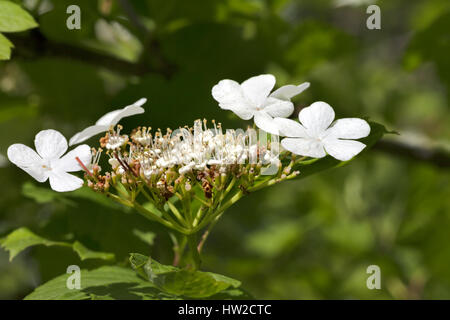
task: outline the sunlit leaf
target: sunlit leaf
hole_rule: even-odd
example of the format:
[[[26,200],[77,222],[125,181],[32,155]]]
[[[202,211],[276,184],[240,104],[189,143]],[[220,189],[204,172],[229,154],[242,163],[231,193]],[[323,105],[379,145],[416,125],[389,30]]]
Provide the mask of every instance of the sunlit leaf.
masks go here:
[[[70,274],[65,274],[51,280],[37,288],[24,299],[28,300],[83,300],[94,299],[92,300],[105,299],[160,299],[175,298],[159,291],[153,284],[138,277],[134,271],[128,268],[112,266],[105,266],[91,271],[85,270],[81,270],[80,277],[81,289],[69,289],[67,286],[67,280]]]
[[[14,231],[4,238],[0,240],[0,246],[6,250],[10,252],[10,261],[15,257],[21,252],[26,249],[32,246],[39,245],[52,246],[59,245],[66,246],[66,244],[62,242],[57,242],[48,240],[40,237],[36,235],[26,228],[19,228]]]
[[[79,242],[75,241],[73,244],[73,250],[76,251],[79,256],[80,256],[81,260],[92,259],[113,260],[115,256],[111,253],[99,252],[91,250],[87,248]]]
[[[11,52],[12,47],[13,49],[13,44],[3,35],[0,32],[0,60],[7,60],[10,58]]]
[[[0,0],[0,32],[18,32],[27,30],[33,28],[37,27],[38,25],[32,16],[18,5],[12,2],[8,1]]]

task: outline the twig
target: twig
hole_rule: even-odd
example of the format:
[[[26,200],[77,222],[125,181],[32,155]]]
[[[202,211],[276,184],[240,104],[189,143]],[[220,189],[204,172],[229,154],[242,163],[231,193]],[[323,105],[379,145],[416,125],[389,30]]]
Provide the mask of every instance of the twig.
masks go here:
[[[145,61],[141,61],[137,63],[133,63],[99,52],[94,49],[86,48],[70,44],[53,42],[45,37],[37,28],[25,34],[12,34],[8,35],[9,39],[13,42],[15,48],[13,52],[13,58],[30,59],[34,59],[44,57],[53,57],[79,61],[99,67],[114,71],[126,75],[134,75],[141,76],[150,73],[157,73],[169,78],[174,74],[175,68],[166,61],[162,62],[162,57],[158,54],[158,58],[159,63],[150,64]],[[154,51],[160,46],[152,41],[151,50],[151,55],[156,54]],[[150,54],[144,51],[143,55]]]
[[[120,0],[118,1],[123,10],[132,24],[143,34],[148,33],[148,30],[146,26],[140,20],[138,15],[131,4],[128,0]]]
[[[149,40],[147,47],[149,52],[153,55],[153,63],[148,63],[147,58],[144,52],[142,61],[137,63],[128,62],[103,53],[97,52],[93,49],[90,49],[68,44],[54,42],[46,38],[37,28],[28,32],[25,36],[23,33],[9,34],[8,37],[16,45],[12,55],[17,58],[28,59],[34,59],[40,57],[55,57],[75,60],[112,70],[125,75],[134,75],[141,76],[150,73],[157,73],[169,78],[175,73],[176,69],[161,56],[158,42],[154,40]],[[374,145],[375,150],[418,161],[429,163],[436,166],[444,168],[450,167],[450,156],[448,152],[440,149],[417,146],[401,142],[382,139]],[[132,17],[134,15],[130,12],[127,14]]]
[[[443,149],[433,148],[428,148],[404,143],[385,139],[382,139],[374,145],[373,149],[393,155],[402,157],[418,161],[424,162],[443,168],[450,168],[450,154]]]

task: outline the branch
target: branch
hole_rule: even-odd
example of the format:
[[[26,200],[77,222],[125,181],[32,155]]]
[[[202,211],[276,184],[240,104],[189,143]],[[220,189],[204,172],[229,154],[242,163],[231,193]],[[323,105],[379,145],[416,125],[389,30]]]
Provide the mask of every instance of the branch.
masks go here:
[[[407,132],[395,138],[383,138],[376,143],[373,147],[374,150],[382,152],[407,159],[423,162],[442,168],[450,168],[450,150],[444,146],[440,146],[423,135],[415,133]],[[297,119],[300,111],[308,105],[298,104],[295,108],[294,113],[289,118],[294,120]]]
[[[132,75],[141,76],[150,73],[157,73],[169,78],[176,72],[175,67],[166,61],[160,52],[159,43],[154,40],[150,40],[151,36],[148,33],[147,45],[141,60],[137,63],[128,62],[94,50],[68,44],[54,42],[46,38],[37,28],[29,32],[25,35],[21,34],[8,34],[9,39],[14,43],[15,47],[13,54],[14,57],[25,59],[34,59],[42,57],[53,57],[69,59],[83,62],[89,64],[118,72],[125,75]],[[418,161],[426,162],[439,167],[446,168],[450,168],[450,153],[443,149],[410,144],[400,141],[381,139],[374,147],[375,150]],[[126,0],[121,3],[127,8],[128,14],[132,19],[137,28],[140,23],[136,19],[135,13],[130,8]]]
[[[134,8],[128,0],[119,0],[119,5],[120,5],[130,21],[141,33],[145,34],[149,34],[149,31],[145,25],[140,20],[138,15],[134,9]]]
[[[385,139],[382,139],[374,145],[373,149],[393,155],[427,163],[443,168],[450,168],[450,153],[440,148],[426,147],[403,142]]]
[[[93,50],[70,44],[54,42],[48,39],[37,29],[28,32],[26,35],[12,34],[8,35],[9,39],[14,43],[15,49],[12,55],[17,58],[28,59],[34,59],[44,57],[52,57],[69,59],[79,61],[96,66],[112,70],[125,75],[134,75],[141,76],[150,73],[157,73],[169,78],[174,74],[175,68],[170,64],[160,58],[152,65],[143,60],[137,63],[133,63],[122,60],[113,56],[109,55]],[[151,49],[156,51],[159,45],[152,40]],[[156,56],[160,57],[160,55],[149,51]],[[143,56],[144,58],[146,53],[144,50]]]
[[[156,65],[164,68],[168,74],[162,74],[167,76],[168,78],[174,70],[173,66],[168,63],[165,58],[161,53],[160,44],[155,38],[153,34],[141,20],[133,5],[127,0],[119,0],[119,4],[128,18],[130,22],[136,29],[142,39],[142,43],[144,48],[144,52],[150,52],[152,55],[144,55],[140,58],[142,63],[148,63],[152,65]]]

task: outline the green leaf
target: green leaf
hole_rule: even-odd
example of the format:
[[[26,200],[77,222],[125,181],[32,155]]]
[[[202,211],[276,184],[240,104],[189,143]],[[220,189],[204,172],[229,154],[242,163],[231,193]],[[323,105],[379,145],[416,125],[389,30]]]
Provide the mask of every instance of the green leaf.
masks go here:
[[[30,182],[25,182],[22,187],[22,193],[27,197],[32,199],[41,204],[46,203],[59,202],[68,205],[72,206],[76,206],[78,204],[71,198],[80,199],[85,199],[96,203],[109,208],[114,209],[118,209],[120,206],[103,195],[92,191],[89,187],[83,187],[74,191],[62,193],[54,191],[46,187],[40,187]]]
[[[84,186],[86,187],[83,187],[68,193],[57,193],[60,195],[65,195],[70,198],[85,199],[96,203],[105,207],[113,209],[117,209],[121,206],[107,198],[106,196],[96,192],[92,192],[91,188]]]
[[[340,161],[330,156],[326,156],[326,157],[318,159],[312,159],[301,162],[294,166],[292,171],[299,170],[300,174],[294,179],[301,179],[316,173],[329,169],[337,167],[343,166],[357,158],[358,156],[348,161]],[[371,128],[370,136],[360,140],[362,143],[366,144],[366,147],[361,154],[362,154],[372,147],[376,142],[382,138],[384,134],[390,133],[392,134],[397,132],[389,131],[382,125],[374,122],[368,121]]]
[[[10,59],[11,52],[11,48],[13,48],[13,44],[3,35],[0,32],[0,60],[6,60]]]
[[[450,8],[446,10],[440,10],[440,15],[431,23],[425,28],[415,33],[412,38],[405,53],[404,59],[403,63],[406,69],[411,70],[415,69],[420,65],[426,62],[433,62],[436,68],[436,72],[447,87],[450,88],[450,62],[448,58],[448,53],[450,49],[449,33],[448,31],[450,27]]]
[[[154,244],[154,240],[156,236],[156,234],[152,232],[146,232],[136,229],[134,229],[133,232],[134,235],[144,242],[151,246]]]
[[[0,0],[0,32],[18,32],[27,30],[33,28],[37,27],[38,25],[32,16],[18,5],[12,2],[8,1]]]
[[[90,271],[81,269],[80,276],[81,289],[67,289],[67,281],[71,274],[65,274],[51,280],[35,289],[32,293],[25,297],[25,300],[86,300],[90,299],[94,300],[117,299],[147,299],[175,299],[176,297],[165,294],[156,288],[153,284],[138,277],[132,269],[115,266],[105,266]]]
[[[99,252],[91,250],[87,248],[79,242],[75,241],[73,245],[73,250],[76,251],[79,256],[80,256],[81,260],[92,259],[113,260],[115,256],[111,253]]]
[[[195,298],[205,298],[210,297],[230,288],[237,288],[241,285],[240,281],[221,275],[208,272],[197,271],[179,268],[162,264],[152,259],[140,254],[132,253],[130,256],[130,261],[133,267],[141,276],[145,274],[147,279],[163,291],[174,295]]]
[[[19,254],[19,253],[28,248],[36,245],[55,246],[60,246],[72,248],[79,256],[81,260],[91,259],[114,260],[114,254],[94,251],[88,249],[83,245],[77,241],[72,244],[71,243],[48,240],[37,235],[30,231],[29,229],[23,227],[13,231],[3,239],[0,239],[0,246],[10,252],[10,261]]]
[[[41,204],[55,202],[62,202],[71,205],[76,205],[72,200],[66,199],[64,195],[61,193],[56,192],[48,188],[39,187],[34,184],[30,182],[25,182],[22,187],[22,194],[25,196],[34,200],[38,203]]]
[[[56,242],[45,239],[40,237],[36,235],[26,228],[19,228],[12,232],[4,238],[0,240],[0,246],[6,250],[10,252],[10,261],[21,252],[29,247],[37,245],[43,245],[48,246],[61,245],[66,246],[66,244],[61,242]]]

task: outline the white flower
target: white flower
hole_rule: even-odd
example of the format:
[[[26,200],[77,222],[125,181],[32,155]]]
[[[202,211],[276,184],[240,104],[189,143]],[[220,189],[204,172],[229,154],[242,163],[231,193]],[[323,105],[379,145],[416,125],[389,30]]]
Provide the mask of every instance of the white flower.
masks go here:
[[[362,138],[368,136],[370,132],[370,125],[364,120],[356,118],[348,118],[337,120],[332,125],[335,115],[333,108],[325,102],[315,102],[310,106],[301,110],[299,114],[299,119],[300,123],[289,119],[277,118],[274,121],[278,124],[281,135],[289,137],[281,141],[282,146],[287,150],[298,155],[320,158],[324,157],[327,153],[338,160],[345,161],[349,160],[362,151],[366,145],[358,141],[350,140]]]
[[[66,154],[65,156],[61,157],[66,151],[68,147],[66,138],[59,132],[53,129],[40,131],[35,137],[35,145],[37,153],[28,146],[21,144],[14,144],[9,147],[7,153],[9,160],[29,174],[39,182],[44,182],[49,178],[51,188],[56,191],[60,192],[71,191],[80,188],[83,184],[83,180],[66,172],[74,172],[83,170],[76,158],[86,165],[90,163],[91,159],[91,151],[89,145],[81,145]]]
[[[273,134],[278,134],[278,127],[273,121],[274,116],[284,118],[290,116],[295,109],[290,99],[303,91],[309,87],[309,83],[306,82],[298,86],[292,85],[283,86],[270,94],[275,84],[275,77],[270,74],[266,74],[253,77],[240,84],[232,80],[222,80],[212,88],[212,94],[215,100],[219,102],[219,106],[223,109],[232,111],[242,119],[248,120],[254,117],[254,122],[260,129]]]
[[[122,118],[138,114],[144,113],[146,111],[141,107],[148,99],[142,98],[136,102],[122,109],[115,110],[108,113],[103,116],[92,126],[88,127],[82,131],[77,133],[70,139],[69,144],[71,146],[82,142],[100,133],[105,132],[109,130],[111,126],[115,126]]]

